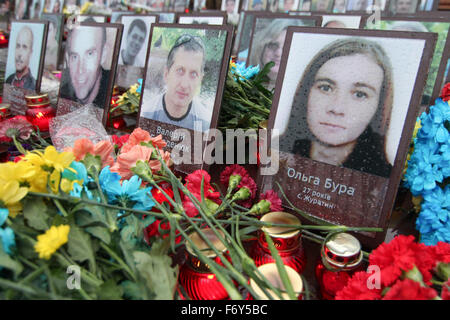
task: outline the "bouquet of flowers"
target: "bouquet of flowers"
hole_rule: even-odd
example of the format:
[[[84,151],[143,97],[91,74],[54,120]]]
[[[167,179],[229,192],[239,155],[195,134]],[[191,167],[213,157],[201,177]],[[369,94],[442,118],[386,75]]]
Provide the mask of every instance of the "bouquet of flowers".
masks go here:
[[[111,107],[110,112],[112,114],[117,110],[121,110],[125,114],[130,114],[137,113],[139,106],[141,95],[142,79],[138,79],[138,83],[133,85],[115,101],[113,103]]]
[[[162,149],[167,145],[160,136],[152,137],[147,131],[137,128],[131,134],[94,143],[87,139],[77,139],[73,146],[59,152],[51,145],[42,150],[25,151],[19,162],[0,163],[0,289],[0,299],[177,299],[178,268],[177,255],[188,242],[199,259],[209,266],[232,299],[242,299],[242,287],[256,298],[259,297],[249,285],[249,278],[254,279],[263,288],[280,297],[282,292],[258,272],[254,262],[245,251],[242,241],[253,236],[254,232],[264,226],[278,226],[258,220],[258,216],[272,210],[281,210],[281,201],[275,192],[269,191],[256,199],[256,184],[245,169],[238,165],[229,166],[222,173],[220,179],[226,189],[225,195],[212,183],[209,174],[203,170],[194,171],[183,180],[172,172],[170,154]],[[350,228],[343,226],[292,225],[292,229],[313,229],[325,232],[368,231],[380,231],[373,228]],[[194,244],[188,235],[196,231],[224,263],[219,265]],[[203,232],[205,227],[210,228],[227,248],[231,258],[230,262],[212,246]],[[296,298],[273,242],[267,237],[282,280],[291,299]]]
[[[424,112],[420,117],[420,128],[414,141],[414,149],[408,162],[408,166],[404,178],[404,185],[411,190],[412,195],[421,200],[420,211],[416,224],[416,228],[420,231],[422,243],[433,245],[440,241],[444,241],[450,244],[450,220],[449,216],[450,204],[450,191],[448,183],[450,175],[450,107],[449,103],[450,97],[450,84],[447,84],[444,88],[441,95],[442,97],[436,100],[435,105],[430,107],[428,113]]]
[[[432,246],[416,243],[413,236],[400,235],[396,237],[389,243],[383,243],[369,255],[369,268],[370,272],[363,271],[355,273],[344,288],[337,293],[336,300],[438,300],[450,300],[450,244],[442,242]]]

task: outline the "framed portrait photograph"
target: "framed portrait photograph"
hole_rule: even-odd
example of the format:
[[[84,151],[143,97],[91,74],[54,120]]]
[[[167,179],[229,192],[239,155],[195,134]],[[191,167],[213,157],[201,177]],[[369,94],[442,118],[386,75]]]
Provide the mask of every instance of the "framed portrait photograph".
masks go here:
[[[12,0],[10,1],[15,1],[14,11],[14,15],[16,20],[21,20],[30,19],[31,17],[31,7],[28,2],[28,0]]]
[[[251,11],[265,11],[267,7],[268,1],[269,0],[247,0],[247,4],[245,8],[246,10]]]
[[[237,56],[236,60],[239,62],[246,62],[248,58],[248,51],[252,35],[253,28],[256,16],[267,16],[268,12],[254,11],[244,11],[243,21],[241,33],[240,31],[239,36],[237,47]],[[282,15],[289,16],[288,14],[280,13],[275,13],[278,15]]]
[[[259,65],[261,68],[269,62],[274,62],[275,64],[271,69],[268,75],[269,79],[269,83],[267,83],[267,89],[271,90],[275,87],[275,83],[281,62],[281,56],[288,26],[308,26],[312,27],[321,25],[321,17],[317,16],[313,17],[271,14],[264,16],[256,16],[248,51],[247,66],[254,66]]]
[[[372,0],[347,0],[346,5],[346,13],[351,12],[363,13],[374,4],[374,1]]]
[[[61,76],[61,81],[57,105],[57,115],[62,115],[73,111],[82,106],[89,104],[93,104],[99,110],[96,115],[99,119],[105,125],[110,104],[112,91],[114,83],[115,71],[117,67],[119,49],[123,28],[123,24],[109,24],[90,22],[83,22],[74,27],[68,34],[64,55],[64,64]]]
[[[222,0],[221,7],[220,11],[224,11],[228,14],[226,15],[234,15],[238,14],[240,6],[240,0]]]
[[[299,4],[298,11],[302,11],[307,12],[311,11],[311,0],[299,0]]]
[[[148,0],[147,2],[147,6],[154,10],[151,12],[160,12],[165,10],[166,5],[165,0]]]
[[[5,72],[5,81],[3,89],[3,99],[7,102],[11,102],[11,110],[14,112],[24,114],[26,109],[25,95],[34,93],[39,91],[43,72],[45,51],[47,38],[48,26],[48,21],[20,20],[11,22],[11,29],[8,46],[8,51]]]
[[[278,183],[292,204],[310,216],[335,224],[382,228],[385,232],[368,232],[356,234],[362,243],[373,248],[384,240],[386,228],[401,176],[419,108],[421,94],[436,38],[435,34],[385,31],[321,28],[289,27],[288,31],[268,125],[269,132],[273,128],[271,144],[272,156],[275,149],[280,150],[276,160],[279,165],[276,172],[266,172],[262,179],[262,192],[269,189],[279,190]],[[289,209],[289,203],[283,200],[283,205]]]
[[[79,15],[76,17],[76,21],[79,22],[89,22],[102,23],[106,23],[107,21],[106,16],[102,15],[89,15],[85,14],[87,15]]]
[[[184,13],[177,13],[177,22],[180,24],[200,24],[217,25],[221,25],[226,23],[227,16],[225,12],[218,11],[214,12],[206,12]]]
[[[48,27],[48,31],[44,63],[44,69],[51,71],[58,70],[58,64],[60,60],[60,54],[62,42],[63,34],[64,22],[64,18],[63,14],[58,13],[50,14],[44,13],[41,15],[41,19],[49,22]]]
[[[153,12],[159,16],[159,23],[175,23],[176,19],[176,13],[174,12]]]
[[[36,20],[40,19],[41,14],[43,10],[42,9],[42,0],[32,0],[28,2],[29,9],[29,19],[33,19]]]
[[[143,88],[138,121],[138,126],[148,131],[153,135],[162,134],[167,143],[167,152],[179,148],[191,158],[201,156],[201,152],[192,153],[194,144],[190,139],[198,135],[202,137],[208,134],[208,129],[217,127],[219,113],[231,49],[232,26],[226,25],[184,25],[154,24],[152,28],[151,43],[147,57],[146,76],[143,83]],[[184,173],[191,164],[184,163],[179,166],[175,164],[175,169]],[[175,134],[176,129],[183,129],[189,136]],[[198,165],[202,166],[202,157]]]
[[[419,5],[419,0],[390,0],[389,3],[389,9],[388,11],[389,15],[393,16],[398,15],[410,15],[416,13]]]
[[[299,5],[299,0],[279,0],[278,3],[278,11],[280,12],[284,12],[295,11],[298,9]]]
[[[449,35],[450,23],[449,19],[433,17],[431,12],[425,17],[383,17],[376,23],[367,24],[367,18],[363,18],[361,25],[363,29],[382,30],[407,31],[412,32],[434,32],[438,36],[432,59],[431,65],[427,74],[427,80],[421,101],[422,105],[427,106],[433,104],[435,99],[439,97],[442,87],[446,83],[443,83],[443,76],[446,67],[450,49],[450,39]]]
[[[117,74],[115,84],[122,88],[126,89],[135,84],[144,77],[145,71],[146,56],[148,47],[151,25],[158,22],[159,16],[152,14],[140,15],[125,15],[121,17],[122,23],[124,27],[123,30],[122,38],[118,61]]]
[[[332,12],[335,13],[344,13],[346,12],[347,2],[349,0],[335,0],[333,6]]]
[[[125,15],[133,15],[133,13],[132,12],[124,11],[113,11],[111,12],[110,23],[121,23],[121,17]]]
[[[170,2],[169,8],[172,10],[176,12],[185,12],[185,10],[189,8],[189,6],[190,0],[170,0],[169,4]]]
[[[193,6],[193,10],[196,11],[200,11],[205,10],[207,9],[206,4],[206,0],[194,0]]]
[[[333,8],[334,2],[334,0],[311,0],[311,10],[309,11],[316,12],[326,12],[331,13]]]
[[[347,14],[325,14],[321,15],[322,17],[322,27],[333,28],[347,28],[358,29],[360,28],[361,20],[363,16],[358,14],[345,13]]]

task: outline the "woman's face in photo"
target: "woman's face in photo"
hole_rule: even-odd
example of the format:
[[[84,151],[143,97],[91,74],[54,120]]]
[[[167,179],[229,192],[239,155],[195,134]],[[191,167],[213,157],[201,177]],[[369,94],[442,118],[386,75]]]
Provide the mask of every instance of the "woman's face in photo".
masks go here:
[[[379,98],[384,76],[383,69],[365,54],[354,54],[356,55],[338,57],[327,61],[319,70],[316,75],[308,97],[307,110],[307,122],[310,130],[318,140],[327,145],[336,146],[344,145],[355,141],[362,134],[369,124],[376,112],[379,104]]]
[[[266,45],[262,57],[262,62],[264,66],[266,64],[272,60],[275,64],[271,69],[269,76],[274,81],[279,70],[282,52],[284,43],[286,36],[286,30],[283,30],[278,37],[274,39]]]

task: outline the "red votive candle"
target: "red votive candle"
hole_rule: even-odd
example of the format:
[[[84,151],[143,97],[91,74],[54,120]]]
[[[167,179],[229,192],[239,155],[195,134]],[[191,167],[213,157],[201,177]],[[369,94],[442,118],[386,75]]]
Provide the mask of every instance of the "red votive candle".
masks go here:
[[[39,128],[40,132],[49,131],[49,121],[54,117],[56,113],[54,109],[51,105],[47,94],[41,94],[43,95],[27,96],[25,97],[27,104],[28,108],[26,111],[26,116],[28,121],[35,126]]]

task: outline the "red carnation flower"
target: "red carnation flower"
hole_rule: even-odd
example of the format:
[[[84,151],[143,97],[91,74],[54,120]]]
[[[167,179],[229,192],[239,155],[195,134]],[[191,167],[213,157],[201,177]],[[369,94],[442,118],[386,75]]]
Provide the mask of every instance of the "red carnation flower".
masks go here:
[[[239,190],[241,188],[248,188],[248,189],[250,192],[250,198],[253,199],[256,197],[257,187],[257,186],[254,180],[249,176],[244,176],[246,177],[243,177],[239,185],[238,186]]]
[[[233,164],[233,165],[228,166],[224,169],[220,175],[220,181],[223,185],[228,187],[229,183],[230,176],[234,175],[238,175],[242,177],[242,178],[249,175],[246,169],[241,166],[237,164]]]
[[[440,241],[436,245],[432,247],[434,255],[436,262],[450,263],[450,244],[445,242]]]
[[[440,98],[441,97],[443,101],[446,101],[450,100],[450,83],[447,83],[443,88],[441,92]]]
[[[371,253],[369,260],[370,264],[379,266],[381,270],[381,281],[384,286],[389,286],[399,278],[403,271],[408,271],[412,269],[416,263],[416,257],[417,245],[413,236],[409,236],[399,235],[393,239],[390,243],[383,243]]]
[[[416,251],[416,256],[415,263],[417,267],[421,273],[424,281],[427,285],[431,285],[432,274],[431,271],[435,268],[437,261],[434,252],[434,248],[431,246],[427,246],[421,243],[417,243],[415,253]]]
[[[428,287],[422,287],[419,282],[414,281],[410,279],[404,279],[396,282],[389,290],[383,298],[383,300],[429,300],[434,298],[437,296],[437,292],[433,289]]]
[[[369,289],[367,282],[370,275],[364,271],[360,271],[355,273],[352,277],[347,283],[345,287],[337,293],[335,299],[338,300],[377,300],[381,299],[381,289],[375,289],[377,288]]]
[[[211,199],[218,200],[220,196],[220,193],[214,190],[214,189],[210,184],[211,178],[209,174],[204,170],[196,170],[187,176],[185,185],[188,190],[192,193],[196,194],[201,195],[201,189],[202,177],[203,179],[203,190],[205,198]]]
[[[199,213],[199,212],[191,200],[191,199],[186,196],[185,196],[182,202],[183,207],[186,213],[189,217],[194,217],[198,215]],[[198,199],[201,196],[195,197]]]
[[[173,207],[170,201],[166,197],[162,191],[157,188],[152,188],[151,194],[152,194],[154,200],[160,204],[167,203],[171,209]],[[167,187],[161,186],[162,190],[172,199],[174,199],[174,193],[171,187]],[[152,210],[158,211],[156,210],[158,210],[155,206]]]
[[[128,140],[130,136],[130,134],[127,134],[119,137],[116,135],[112,135],[112,140],[114,144],[115,145],[120,149]]]
[[[270,211],[274,212],[275,211],[282,211],[282,202],[277,193],[272,190],[267,190],[266,192],[261,195],[260,199],[263,200],[270,202]]]
[[[154,237],[160,237],[161,235],[159,229],[166,230],[170,230],[171,227],[169,222],[165,222],[161,223],[161,220],[156,219],[152,224],[151,224],[146,228],[144,230],[144,238],[147,243],[150,244],[149,238]],[[181,235],[180,235],[176,237],[175,241],[177,244],[181,242]],[[169,236],[169,233],[165,233],[163,236],[163,240]],[[180,233],[177,229],[175,232],[176,235]]]

